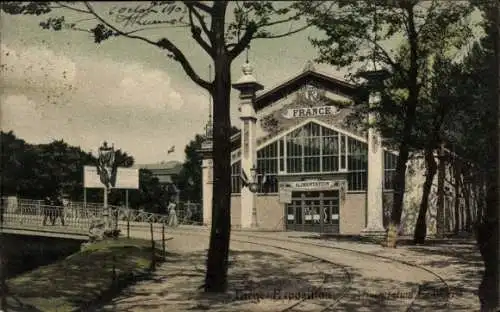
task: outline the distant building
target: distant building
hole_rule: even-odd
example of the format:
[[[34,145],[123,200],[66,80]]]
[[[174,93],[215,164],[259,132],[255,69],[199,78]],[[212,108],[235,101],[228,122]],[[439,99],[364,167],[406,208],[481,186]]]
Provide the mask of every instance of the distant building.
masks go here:
[[[140,164],[134,165],[134,168],[143,169],[149,170],[153,175],[154,177],[158,178],[159,182],[166,187],[170,188],[171,191],[178,194],[179,190],[173,181],[174,176],[179,175],[183,166],[182,162],[176,161],[169,161],[167,162],[162,162],[154,164]]]
[[[231,137],[231,226],[239,228],[255,227],[260,229],[323,232],[347,234],[355,234],[385,231],[393,197],[392,183],[396,169],[397,153],[381,145],[382,139],[376,131],[359,129],[346,122],[346,118],[352,111],[353,99],[357,96],[358,86],[317,71],[309,63],[302,73],[267,91],[259,92],[255,98],[246,94],[240,100],[241,131]],[[419,206],[425,170],[422,157],[409,162],[401,230],[405,234],[413,233]],[[212,137],[208,135],[200,151],[203,156],[203,182],[204,224],[211,224],[213,171]],[[436,188],[433,184],[427,219],[428,233],[434,233],[436,225]],[[243,69],[245,74],[236,84],[243,92],[258,85],[247,63]],[[252,192],[244,181],[253,180],[255,171],[259,187]],[[446,197],[446,206],[451,207],[451,195]],[[447,208],[447,220],[451,220],[451,208]]]

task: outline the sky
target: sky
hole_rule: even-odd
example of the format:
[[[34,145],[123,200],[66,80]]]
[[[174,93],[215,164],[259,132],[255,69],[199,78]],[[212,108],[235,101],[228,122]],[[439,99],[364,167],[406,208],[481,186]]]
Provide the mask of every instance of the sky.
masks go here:
[[[166,52],[141,41],[117,37],[96,45],[89,33],[66,30],[58,32],[40,29],[39,22],[45,20],[46,16],[13,16],[2,13],[0,21],[1,35],[0,125],[3,131],[13,130],[17,136],[32,144],[45,143],[60,139],[94,153],[104,140],[134,156],[136,163],[143,164],[174,160],[184,161],[184,147],[198,133],[202,133],[208,117],[209,100],[207,92],[190,80],[178,63],[166,57]],[[297,75],[308,61],[314,59],[318,54],[306,38],[318,34],[315,29],[311,28],[292,36],[278,39],[253,41],[249,53],[249,59],[254,68],[254,77],[268,89]],[[140,34],[153,38],[168,36],[185,54],[198,74],[204,78],[208,78],[209,58],[191,37],[189,29],[152,29]],[[233,125],[239,127],[237,91],[233,90],[232,95],[231,115]],[[242,74],[241,67],[245,58],[244,52],[232,64],[232,81],[236,81]],[[319,70],[341,77],[347,72],[325,65],[317,65]],[[100,12],[108,12],[115,2],[99,6]],[[66,14],[67,19],[74,20],[83,17]],[[171,146],[175,146],[175,152],[167,154]]]

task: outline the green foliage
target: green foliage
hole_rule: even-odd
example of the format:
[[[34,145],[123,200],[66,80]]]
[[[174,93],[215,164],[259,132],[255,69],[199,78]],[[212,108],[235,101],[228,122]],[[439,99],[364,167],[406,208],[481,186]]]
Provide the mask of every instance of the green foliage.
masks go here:
[[[65,16],[50,17],[38,24],[44,29],[58,31],[66,29],[88,32],[92,35],[95,43],[100,43],[112,37],[121,36],[142,40],[168,51],[167,56],[182,63],[186,63],[185,57],[169,39],[165,38],[155,41],[134,35],[139,31],[139,26],[149,25],[153,26],[157,24],[190,28],[192,37],[211,56],[215,55],[213,46],[215,35],[208,25],[209,19],[220,18],[225,19],[226,4],[210,6],[199,1],[152,1],[129,5],[125,3],[115,6],[106,13],[97,11],[98,5],[88,2],[75,3],[65,2],[20,2],[8,1],[1,4],[0,9],[8,14],[38,15],[47,14],[63,11],[93,16],[96,24],[90,27],[84,26],[82,20],[74,22],[67,21]],[[309,27],[309,23],[299,27],[290,27],[287,31],[280,34],[274,34],[270,28],[277,25],[298,22],[302,16],[301,12],[297,10],[299,6],[297,1],[287,5],[271,1],[235,1],[233,7],[233,18],[228,20],[225,24],[223,45],[234,48],[230,53],[233,58],[240,54],[252,39],[283,37]],[[124,27],[131,27],[136,29],[124,31]],[[313,7],[318,6],[323,1],[318,1]],[[114,23],[113,18],[121,25]]]
[[[14,132],[1,132],[2,196],[16,195],[23,198],[42,199],[48,196],[52,197],[62,193],[68,196],[72,201],[83,201],[83,166],[95,166],[98,160],[92,155],[82,150],[78,147],[71,146],[62,140],[56,140],[48,144],[31,145],[16,137]],[[164,212],[166,208],[164,207],[168,197],[168,193],[150,171],[139,170],[140,190],[129,190],[130,208],[141,208],[153,212]],[[120,149],[116,149],[115,160],[119,167],[131,167],[134,163],[134,158]],[[109,203],[113,205],[125,205],[124,190],[112,189],[109,195]],[[87,189],[87,202],[103,202],[103,189]]]
[[[185,148],[185,161],[178,176],[174,177],[173,181],[180,191],[180,199],[186,201],[188,200],[196,202],[201,202],[202,172],[201,173],[202,159],[199,150],[204,140],[204,136],[197,134],[193,140],[191,140]]]
[[[143,169],[139,169],[139,190],[129,190],[129,207],[136,209],[144,209],[145,211],[157,213],[166,213],[167,211],[166,207],[169,197],[169,192],[159,183],[158,178],[154,177],[150,170]],[[119,198],[118,204],[124,204],[124,198],[123,195]]]
[[[203,1],[155,1],[145,4],[134,4],[132,8],[125,3],[116,6],[107,12],[100,12],[94,9],[99,4],[87,2],[52,2],[45,13],[53,9],[60,9],[75,16],[75,22],[65,22],[69,29],[91,33],[97,43],[116,35],[139,41],[166,52],[166,56],[178,62],[193,82],[211,93],[214,99],[214,108],[213,151],[216,171],[213,176],[218,177],[213,185],[214,192],[218,195],[213,199],[219,206],[212,221],[212,230],[210,247],[207,257],[207,273],[204,287],[206,291],[223,292],[227,290],[227,257],[229,248],[230,228],[230,159],[231,143],[229,139],[230,129],[230,114],[231,68],[232,63],[255,39],[264,38],[268,39],[282,37],[298,32],[308,27],[309,23],[299,27],[294,27],[296,21],[302,17],[302,12],[295,10],[290,10],[282,7],[296,8],[296,2],[289,5],[274,1],[246,1],[242,2],[214,1],[210,3]],[[206,52],[214,66],[216,74],[213,81],[208,81],[198,75],[184,53],[168,36],[159,39],[138,35],[144,30],[167,26],[189,28],[192,39]],[[23,3],[9,2],[0,8],[5,12],[11,14],[20,14]],[[65,29],[60,20],[54,22],[46,22],[41,26],[55,30]],[[279,25],[287,27],[283,33],[275,34],[270,31]],[[231,16],[228,9],[230,4],[243,9]],[[34,1],[29,5],[38,6]],[[317,1],[318,5],[324,2]]]
[[[383,84],[369,87],[380,93],[381,102],[369,108],[367,101],[368,85],[361,89],[353,115],[349,116],[348,122],[366,127],[375,125],[385,139],[384,144],[395,149],[406,136],[411,149],[421,150],[436,132],[442,133],[445,123],[452,113],[452,108],[449,102],[451,95],[445,95],[443,86],[457,70],[452,63],[449,54],[463,47],[471,35],[471,27],[468,18],[473,8],[469,3],[431,0],[433,1],[345,1],[339,0],[333,2],[336,9],[329,12],[321,7],[313,9],[309,3],[301,3],[302,9],[310,18],[313,24],[324,32],[324,36],[310,39],[319,52],[318,61],[342,67],[348,66],[361,65],[358,73],[354,73],[351,78],[357,81],[359,72],[365,70],[367,63],[372,62],[383,68],[387,69],[390,74]],[[378,123],[371,125],[366,124],[366,114],[371,111],[378,115]],[[415,108],[414,121],[410,128],[410,133],[404,133],[405,126],[410,120],[411,107]],[[386,48],[384,44],[389,41],[401,41],[399,47],[394,49]],[[408,96],[413,92],[418,95],[415,99]],[[415,64],[411,62],[412,53],[416,60]],[[433,141],[441,139],[432,137]]]
[[[17,137],[11,132],[1,132],[2,150],[2,191],[4,195],[16,195],[40,200],[46,196],[54,196],[62,192],[69,195],[73,199],[80,199],[83,193],[82,168],[86,165],[93,165],[96,161],[94,157],[77,147],[70,146],[62,140],[57,140],[48,144],[32,145]]]
[[[408,68],[402,66],[403,61],[408,59],[408,53],[384,48],[382,42],[388,40],[398,40],[402,36],[410,40],[410,22],[414,24],[417,32],[416,42],[420,59],[424,60],[435,51],[455,45],[461,47],[469,37],[471,33],[467,17],[471,13],[472,7],[468,3],[432,0],[428,1],[403,0],[398,2],[390,1],[354,1],[336,0],[318,7],[314,7],[307,1],[302,1],[301,8],[310,18],[312,23],[325,33],[323,38],[311,38],[311,42],[319,51],[318,61],[342,67],[358,63],[363,64],[370,60],[379,63],[392,70],[408,72]],[[335,10],[325,10],[326,5],[335,5]],[[409,52],[410,44],[403,44],[408,48],[405,52]],[[411,20],[409,14],[413,16]]]
[[[0,3],[0,9],[6,13],[15,15],[19,14],[28,15],[38,15],[45,14],[51,12],[51,7],[50,2],[28,2],[6,1]]]
[[[493,49],[493,37],[489,34],[472,47],[462,63],[460,75],[456,75],[457,79],[448,87],[453,89],[453,93],[458,107],[454,113],[455,117],[449,124],[450,141],[461,147],[461,152],[465,158],[485,169],[494,169],[496,144],[497,131],[491,129],[496,129],[498,121],[497,116],[497,98],[496,92],[497,74],[495,65],[495,57]]]

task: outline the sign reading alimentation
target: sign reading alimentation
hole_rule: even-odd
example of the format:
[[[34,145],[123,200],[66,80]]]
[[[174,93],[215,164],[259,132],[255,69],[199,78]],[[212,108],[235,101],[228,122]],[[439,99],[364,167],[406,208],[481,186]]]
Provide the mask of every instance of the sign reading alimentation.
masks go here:
[[[307,190],[330,189],[338,189],[342,187],[344,183],[343,181],[335,180],[312,180],[307,181],[302,181],[284,182],[280,183],[280,191],[289,190]]]
[[[334,115],[338,114],[339,110],[336,106],[319,106],[317,107],[306,107],[289,109],[284,112],[283,117],[288,119],[308,117],[312,117],[325,116]]]

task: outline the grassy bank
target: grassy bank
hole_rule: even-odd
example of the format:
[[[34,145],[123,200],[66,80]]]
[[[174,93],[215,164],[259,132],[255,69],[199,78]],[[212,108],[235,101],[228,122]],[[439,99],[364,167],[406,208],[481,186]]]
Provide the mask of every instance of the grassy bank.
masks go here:
[[[153,255],[150,241],[133,239],[120,238],[115,240],[106,240],[90,246],[81,251],[70,256],[63,260],[53,264],[41,267],[32,271],[18,276],[7,281],[8,289],[8,301],[11,311],[53,311],[62,312],[79,310],[101,300],[145,275],[150,271],[151,261]],[[160,250],[155,250],[155,256],[158,261],[162,258]]]

